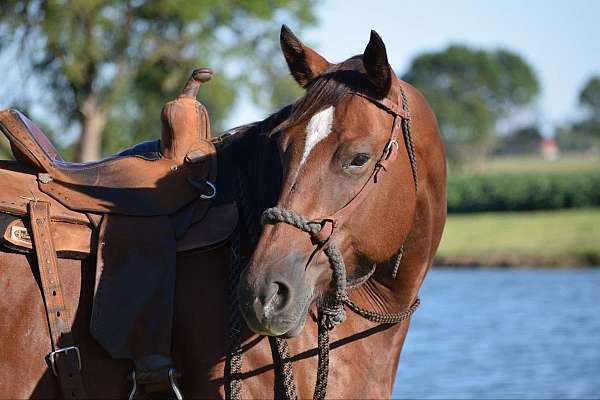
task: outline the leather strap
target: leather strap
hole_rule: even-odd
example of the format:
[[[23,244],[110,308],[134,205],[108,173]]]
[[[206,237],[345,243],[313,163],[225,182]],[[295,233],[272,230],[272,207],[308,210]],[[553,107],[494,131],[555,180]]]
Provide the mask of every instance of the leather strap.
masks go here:
[[[75,345],[71,329],[71,319],[64,300],[58,269],[58,260],[50,229],[50,203],[36,200],[29,202],[29,210],[33,239],[39,270],[50,333],[53,352],[49,354],[48,358],[52,371],[58,378],[64,398],[85,398],[85,393],[81,373],[81,362],[79,350]]]
[[[402,119],[410,119],[410,113],[399,106],[387,98],[381,99],[376,99],[364,94],[358,93],[354,93],[369,100],[390,114],[394,117],[393,123],[389,138],[385,148],[373,171],[363,186],[351,200],[344,206],[332,214],[316,220],[320,222],[322,227],[320,231],[312,237],[320,244],[320,249],[323,249],[328,242],[335,236],[336,231],[336,227],[343,225],[348,218],[352,215],[354,211],[368,196],[377,183],[380,171],[386,171],[391,163],[397,158],[399,145],[398,140]]]

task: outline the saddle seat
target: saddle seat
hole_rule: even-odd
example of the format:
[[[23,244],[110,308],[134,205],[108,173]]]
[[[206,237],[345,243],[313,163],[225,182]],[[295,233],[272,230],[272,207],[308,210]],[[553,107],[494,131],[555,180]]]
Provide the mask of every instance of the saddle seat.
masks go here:
[[[207,183],[216,180],[216,158],[214,145],[210,141],[211,132],[208,114],[204,106],[195,99],[201,84],[211,78],[211,70],[199,69],[194,72],[180,96],[165,105],[162,112],[162,134],[159,157],[148,158],[142,154],[117,155],[98,161],[87,163],[66,163],[41,130],[23,114],[15,110],[0,110],[0,129],[8,139],[16,159],[32,168],[37,173],[40,190],[52,197],[70,209],[85,212],[110,213],[137,216],[151,216],[172,214],[203,193],[212,194],[214,188]]]

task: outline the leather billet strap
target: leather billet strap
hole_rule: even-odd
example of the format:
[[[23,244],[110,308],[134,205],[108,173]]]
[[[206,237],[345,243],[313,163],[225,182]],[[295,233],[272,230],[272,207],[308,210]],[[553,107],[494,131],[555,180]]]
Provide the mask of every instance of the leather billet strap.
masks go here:
[[[47,356],[53,373],[58,377],[64,398],[85,398],[85,393],[81,373],[81,360],[79,349],[75,346],[73,336],[71,332],[71,317],[65,305],[58,268],[58,260],[50,229],[50,203],[32,200],[29,204],[29,212],[34,246],[38,263],[39,271],[52,345],[52,352]]]

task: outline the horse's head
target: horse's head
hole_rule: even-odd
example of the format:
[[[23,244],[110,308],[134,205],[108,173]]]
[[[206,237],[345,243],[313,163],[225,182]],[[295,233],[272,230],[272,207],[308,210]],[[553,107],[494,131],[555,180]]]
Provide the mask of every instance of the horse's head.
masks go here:
[[[403,107],[401,85],[388,63],[385,47],[380,37],[373,31],[364,53],[337,64],[332,64],[301,42],[284,26],[281,33],[281,46],[292,75],[307,93],[294,104],[290,116],[272,131],[271,135],[278,143],[283,172],[283,183],[276,210],[271,210],[254,254],[241,279],[239,290],[242,312],[250,328],[262,334],[293,336],[301,331],[312,304],[328,302],[337,284],[326,249],[334,244],[343,256],[349,283],[370,273],[374,264],[385,262],[398,253],[410,229],[415,209],[415,181],[401,127]]]

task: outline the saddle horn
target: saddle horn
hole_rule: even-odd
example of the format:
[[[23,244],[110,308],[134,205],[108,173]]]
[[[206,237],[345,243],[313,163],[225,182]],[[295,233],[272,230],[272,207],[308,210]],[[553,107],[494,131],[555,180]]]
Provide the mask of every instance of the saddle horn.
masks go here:
[[[181,92],[181,96],[189,96],[195,98],[197,97],[200,87],[204,83],[208,81],[212,78],[213,72],[210,68],[196,68],[192,73]]]
[[[201,85],[212,78],[213,72],[210,68],[196,68],[192,73],[182,90],[176,99],[165,104],[162,111],[162,131],[161,150],[163,157],[170,159],[181,159],[191,152],[197,153],[198,147],[207,147],[202,145],[211,137],[211,133],[209,117],[205,107],[196,100]],[[202,153],[206,156],[206,150]],[[200,157],[196,155],[193,159]]]

